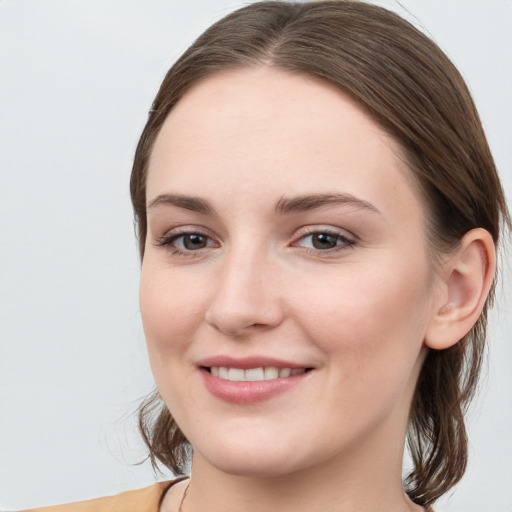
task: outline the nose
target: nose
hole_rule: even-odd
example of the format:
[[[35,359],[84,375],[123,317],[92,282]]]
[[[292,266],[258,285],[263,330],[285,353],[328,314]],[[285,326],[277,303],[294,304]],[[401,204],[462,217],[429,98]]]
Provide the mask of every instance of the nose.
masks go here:
[[[211,300],[205,316],[207,323],[217,330],[229,336],[242,337],[257,330],[266,330],[277,326],[284,320],[284,314],[279,274],[276,264],[256,253],[250,254],[233,251],[221,264],[221,267],[214,278],[214,286]]]

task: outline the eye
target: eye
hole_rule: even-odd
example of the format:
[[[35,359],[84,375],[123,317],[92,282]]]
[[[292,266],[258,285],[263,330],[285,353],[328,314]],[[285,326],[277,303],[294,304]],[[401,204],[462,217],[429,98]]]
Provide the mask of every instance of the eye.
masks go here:
[[[206,248],[211,241],[208,237],[198,233],[191,233],[180,235],[175,237],[172,241],[176,247],[180,249],[191,250],[191,251]]]
[[[325,252],[334,250],[347,248],[353,245],[355,241],[338,232],[324,230],[322,231],[317,231],[308,233],[299,238],[295,244],[297,246],[312,250]]]
[[[188,254],[212,247],[218,247],[218,244],[211,238],[203,233],[195,232],[180,232],[178,233],[171,233],[158,240],[157,245],[166,247],[172,254]]]

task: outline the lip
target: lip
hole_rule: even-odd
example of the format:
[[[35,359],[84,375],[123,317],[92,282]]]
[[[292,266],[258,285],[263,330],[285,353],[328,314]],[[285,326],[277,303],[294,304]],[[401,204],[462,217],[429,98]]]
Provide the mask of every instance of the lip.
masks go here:
[[[291,369],[304,368],[311,370],[311,366],[294,363],[278,359],[258,356],[238,358],[223,355],[206,358],[200,361],[198,366],[206,388],[213,396],[225,402],[242,405],[256,404],[267,401],[292,389],[310,376],[311,371],[292,376],[268,380],[254,381],[232,381],[213,376],[206,368],[213,367],[222,367],[246,369],[262,367],[291,368]]]
[[[292,362],[279,359],[262,356],[252,356],[240,358],[235,358],[231,356],[217,355],[200,360],[197,364],[200,367],[225,367],[247,369],[262,367],[293,368],[291,369],[302,368],[311,368],[311,366]]]

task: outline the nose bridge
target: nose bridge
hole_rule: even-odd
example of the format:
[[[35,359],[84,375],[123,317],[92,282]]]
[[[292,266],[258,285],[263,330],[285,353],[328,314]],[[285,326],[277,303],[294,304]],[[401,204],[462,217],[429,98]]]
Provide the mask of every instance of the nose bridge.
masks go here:
[[[228,334],[238,334],[250,327],[258,326],[262,328],[276,326],[282,319],[282,311],[276,279],[278,275],[275,263],[262,245],[254,243],[254,239],[232,245],[221,259],[209,308],[206,317],[207,321],[219,330]]]

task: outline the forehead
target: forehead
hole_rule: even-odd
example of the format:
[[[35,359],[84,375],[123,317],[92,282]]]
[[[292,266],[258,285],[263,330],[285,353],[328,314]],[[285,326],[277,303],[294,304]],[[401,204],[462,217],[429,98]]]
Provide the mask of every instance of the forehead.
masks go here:
[[[283,71],[278,69],[261,66],[221,72],[202,80],[186,93],[169,114],[157,138],[156,147],[163,138],[166,145],[174,143],[170,136],[180,135],[175,141],[181,151],[196,151],[202,135],[208,135],[213,130],[219,140],[236,142],[244,136],[246,145],[251,139],[255,144],[265,142],[265,136],[270,135],[287,141],[288,145],[299,137],[307,137],[312,147],[317,141],[319,135],[322,139],[354,139],[364,130],[367,143],[382,143],[397,146],[357,104],[333,85],[311,76]],[[279,127],[287,129],[278,132]]]
[[[314,78],[265,67],[223,72],[210,77],[195,86],[179,101],[166,120],[155,142],[150,161],[147,188],[149,198],[169,187],[187,193],[194,188],[213,195],[221,193],[221,183],[237,184],[239,192],[249,195],[266,190],[265,197],[276,199],[281,195],[326,192],[326,188],[336,187],[355,195],[380,193],[382,201],[392,201],[399,187],[407,192],[407,201],[418,201],[418,195],[411,185],[410,172],[400,155],[399,146],[353,101],[334,86]]]

